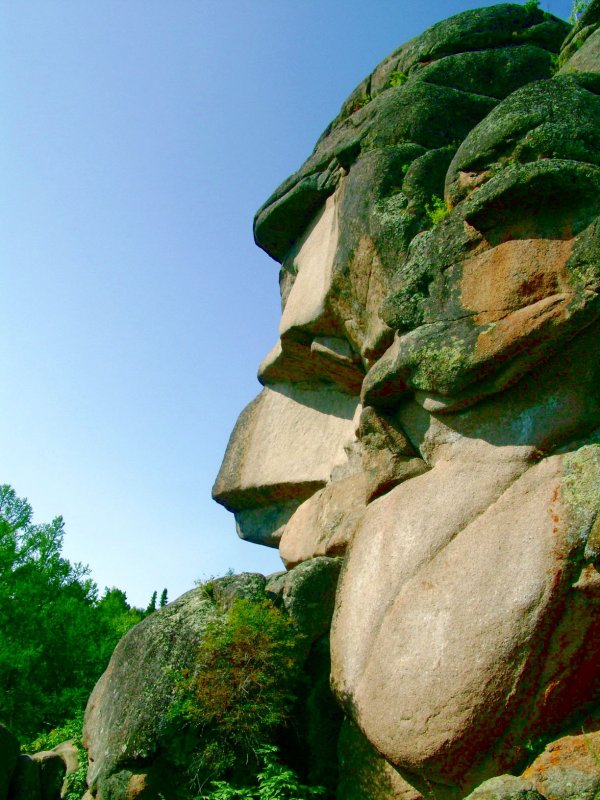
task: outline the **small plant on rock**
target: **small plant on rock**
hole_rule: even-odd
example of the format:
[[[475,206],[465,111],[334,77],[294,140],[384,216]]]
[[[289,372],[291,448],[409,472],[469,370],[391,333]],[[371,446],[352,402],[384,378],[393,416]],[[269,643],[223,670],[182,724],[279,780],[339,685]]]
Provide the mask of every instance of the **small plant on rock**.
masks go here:
[[[395,87],[404,85],[408,80],[408,76],[405,72],[394,70],[390,75],[388,79],[388,87]]]
[[[444,219],[449,214],[450,210],[446,203],[441,197],[435,195],[431,197],[431,202],[425,206],[426,213],[432,226],[436,225]]]
[[[364,107],[371,102],[372,98],[370,94],[364,94],[359,98],[355,101],[351,109],[351,114],[355,113]]]

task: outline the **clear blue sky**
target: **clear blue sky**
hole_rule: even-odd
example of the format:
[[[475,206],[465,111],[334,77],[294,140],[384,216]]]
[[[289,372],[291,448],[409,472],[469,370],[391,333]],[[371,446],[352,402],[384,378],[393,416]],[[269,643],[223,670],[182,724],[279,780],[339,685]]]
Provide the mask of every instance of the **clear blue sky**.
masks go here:
[[[30,500],[40,523],[62,513],[67,523],[66,556],[89,564],[99,587],[118,585],[137,605],[145,605],[154,589],[168,588],[171,599],[193,586],[194,579],[222,573],[228,569],[272,572],[282,567],[275,551],[238,541],[232,516],[211,501],[210,492],[231,429],[240,410],[259,391],[255,368],[276,340],[279,303],[276,264],[253,245],[251,226],[254,211],[280,182],[308,156],[319,134],[360,79],[395,47],[446,16],[489,3],[394,0],[140,0],[4,0],[0,5],[0,88],[2,107],[0,246],[1,335],[0,478]],[[568,0],[542,0],[543,7],[564,18],[570,13]]]

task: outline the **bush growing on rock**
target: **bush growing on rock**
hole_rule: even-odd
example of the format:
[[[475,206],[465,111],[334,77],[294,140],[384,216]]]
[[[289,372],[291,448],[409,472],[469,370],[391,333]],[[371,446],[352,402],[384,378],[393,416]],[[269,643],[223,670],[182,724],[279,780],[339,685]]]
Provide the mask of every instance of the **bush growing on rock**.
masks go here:
[[[188,770],[191,783],[200,786],[208,779],[230,777],[236,781],[256,773],[259,755],[264,747],[289,720],[298,696],[302,661],[299,657],[304,639],[288,616],[267,600],[257,602],[236,598],[228,611],[210,621],[196,654],[193,667],[181,673],[176,682],[176,699],[168,715],[168,748],[170,761]]]

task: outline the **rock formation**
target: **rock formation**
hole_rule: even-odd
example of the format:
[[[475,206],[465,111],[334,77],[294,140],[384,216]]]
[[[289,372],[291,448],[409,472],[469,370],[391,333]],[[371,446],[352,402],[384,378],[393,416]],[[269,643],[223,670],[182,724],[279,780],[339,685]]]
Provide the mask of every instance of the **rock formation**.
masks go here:
[[[39,752],[32,755],[21,754],[18,739],[5,727],[0,724],[0,800],[60,800],[61,795],[67,788],[64,776],[77,770],[79,765],[76,750],[67,741],[52,750]]]
[[[584,756],[581,724],[598,725],[600,629],[600,97],[600,0],[593,0],[574,28],[535,7],[507,4],[466,12],[439,23],[386,58],[352,93],[303,166],[277,189],[255,216],[256,243],[280,263],[282,310],[279,340],[258,370],[263,391],[240,415],[214,487],[214,498],[233,512],[240,537],[278,548],[289,571],[283,582],[332,557],[344,557],[331,628],[331,686],[346,717],[340,736],[338,798],[461,798],[467,795],[558,799],[594,797],[599,763]],[[91,788],[103,800],[131,795],[132,789],[102,790],[102,780],[113,780],[118,764],[107,767],[108,739],[129,730],[124,674],[151,649],[153,623],[147,620],[121,643],[88,708]],[[548,741],[581,734],[574,766],[556,755],[569,749],[564,738],[519,776]],[[126,744],[117,758],[125,763],[149,757],[144,748]],[[324,636],[330,616],[316,603],[312,625]],[[184,653],[188,624],[176,625],[172,641]]]

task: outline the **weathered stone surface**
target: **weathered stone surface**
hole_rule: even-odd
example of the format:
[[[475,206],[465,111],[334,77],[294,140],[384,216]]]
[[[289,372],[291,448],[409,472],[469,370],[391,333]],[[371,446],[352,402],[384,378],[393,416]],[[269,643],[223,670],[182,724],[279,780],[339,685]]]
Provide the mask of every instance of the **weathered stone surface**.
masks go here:
[[[524,767],[533,741],[566,731],[594,699],[599,677],[600,608],[600,398],[600,92],[596,48],[600,0],[594,0],[574,29],[539,9],[506,4],[459,14],[391,53],[352,93],[304,165],[275,191],[254,219],[256,243],[282,263],[280,278],[283,311],[279,342],[260,368],[260,381],[286,400],[264,394],[239,422],[214,491],[254,541],[277,543],[291,573],[270,579],[266,590],[281,602],[328,555],[345,555],[331,632],[332,686],[349,719],[341,737],[339,798],[396,797],[459,800],[470,792],[487,797],[540,797],[528,782],[505,773]],[[302,391],[347,398],[343,422],[319,433],[321,423],[294,409]],[[308,580],[294,608],[321,596]],[[360,759],[352,759],[352,738],[364,736]],[[317,450],[301,446],[300,429]],[[565,38],[558,76],[556,56]]]
[[[107,669],[94,689],[86,710],[84,733],[84,743],[89,756],[88,782],[90,789],[102,799],[123,796],[114,787],[117,775],[125,768],[129,773],[124,783],[129,782],[133,770],[145,774],[157,750],[160,728],[172,697],[174,675],[190,665],[206,624],[215,617],[215,605],[204,587],[198,587],[149,617],[130,631],[118,644]]]
[[[550,51],[535,46],[525,45],[520,47],[509,47],[461,53],[444,57],[418,69],[410,74],[415,79],[497,99],[503,99],[523,85],[523,74],[527,74],[530,81],[540,80],[550,78],[552,74],[553,57]]]
[[[420,800],[424,796],[406,781],[393,766],[381,757],[356,726],[349,719],[345,719],[342,725],[338,747],[340,777],[337,790],[337,800],[400,800]]]
[[[398,331],[395,341],[367,375],[362,388],[362,403],[393,406],[407,392],[415,391],[453,398],[455,408],[507,387],[533,366],[556,352],[564,342],[598,318],[600,275],[597,258],[590,253],[597,248],[597,220],[600,209],[600,169],[596,163],[600,152],[600,97],[586,89],[577,76],[532,84],[512,94],[467,136],[450,165],[446,182],[447,199],[456,206],[432,231],[415,236],[404,260],[393,279],[391,292],[382,306],[383,321]]]
[[[556,391],[556,362],[535,373],[515,392],[442,421],[408,403],[399,418],[432,469],[371,503],[354,538],[340,585],[332,633],[333,675],[335,691],[377,749],[396,766],[438,781],[472,788],[481,777],[510,769],[523,755],[513,745],[566,718],[593,693],[595,649],[597,614],[576,587],[582,568],[586,538],[592,530],[600,496],[600,473],[596,466],[596,451],[585,447],[573,455],[551,457],[532,467],[550,445],[577,437],[577,425],[593,427],[599,418],[597,378],[582,355],[599,345],[596,330],[581,342],[573,343],[566,372],[561,358],[561,391]],[[578,621],[556,627],[558,608],[565,612],[565,604],[572,607]],[[570,493],[580,487],[583,497],[576,502]],[[490,761],[486,765],[476,764],[484,753]]]
[[[586,734],[564,737],[548,745],[544,751],[522,775],[529,781],[546,800],[594,800],[600,790],[600,733],[594,732]]]
[[[506,4],[465,12],[439,23],[389,56],[356,89],[344,104],[340,113],[323,134],[314,152],[301,169],[282,184],[257,213],[255,220],[255,236],[257,243],[277,260],[282,260],[299,239],[327,197],[333,193],[340,180],[360,154],[377,147],[396,145],[401,141],[417,143],[427,148],[441,147],[461,140],[476,123],[493,107],[494,101],[483,96],[492,89],[500,97],[512,89],[538,77],[546,77],[545,57],[539,50],[557,51],[569,28],[565,23],[538,10],[529,11],[518,5]],[[481,78],[478,84],[460,74],[460,65],[446,70],[449,82],[459,83],[459,89],[427,82],[426,74],[419,80],[420,71],[432,62],[472,51],[491,50],[509,46],[514,52],[487,56],[476,56],[471,60],[480,70]],[[490,62],[502,63],[504,79],[490,77]],[[432,80],[443,83],[443,69],[431,70]],[[394,76],[402,76],[400,86],[394,82]]]
[[[583,45],[589,36],[595,32],[600,24],[600,4],[598,0],[592,0],[579,16],[576,23],[564,39],[559,56],[559,63],[562,67]]]
[[[369,502],[404,481],[419,475],[427,470],[427,464],[420,458],[399,425],[398,421],[370,407],[365,407],[360,415],[359,436],[361,445],[362,463],[364,473],[366,502]]]
[[[61,796],[64,796],[68,790],[68,783],[67,779],[70,774],[77,771],[80,766],[80,755],[79,750],[75,745],[73,740],[68,740],[61,743],[51,750],[55,753],[63,760],[65,767],[65,775],[60,792]]]
[[[11,778],[19,757],[20,749],[18,741],[13,735],[5,726],[0,724],[0,800],[6,800],[8,788]]]
[[[9,792],[10,800],[41,800],[41,788],[39,764],[27,755],[20,755],[10,783]]]
[[[317,556],[343,556],[366,509],[366,477],[364,473],[359,473],[328,485],[303,503],[289,520],[279,545],[279,551],[282,559],[289,569],[302,562]]]
[[[278,384],[283,382],[298,383],[315,386],[332,384],[344,392],[355,395],[359,394],[364,374],[360,358],[353,353],[347,339],[338,337],[316,337],[310,342],[301,342],[288,338],[278,342],[259,367],[258,378],[263,385]]]
[[[567,74],[575,72],[589,73],[591,72],[596,73],[600,72],[600,27],[597,27],[595,31],[589,35],[572,56],[566,62],[559,72]]]
[[[266,585],[266,592],[283,605],[289,614],[310,641],[315,641],[328,632],[333,612],[337,584],[342,563],[341,558],[316,557],[299,565],[282,576],[277,576]]]
[[[502,775],[486,781],[478,787],[468,796],[467,800],[542,800],[542,796],[535,790],[530,782],[512,775]]]
[[[58,754],[65,764],[66,771],[65,775],[67,775],[78,770],[80,763],[79,752],[72,739],[63,742],[52,749],[52,752]]]
[[[332,389],[302,389],[287,385],[267,388],[249,405],[241,416],[232,435],[221,469],[213,489],[213,498],[238,514],[237,519],[239,536],[264,544],[277,546],[277,536],[286,520],[286,514],[295,511],[294,501],[302,501],[326,484],[333,468],[346,460],[344,444],[353,438],[353,419],[358,399]],[[239,513],[249,511],[260,508],[267,525],[261,530],[260,514],[253,516],[249,530],[242,527],[246,517]]]
[[[589,163],[599,163],[600,125],[599,121],[600,98],[582,85],[577,75],[561,75],[550,81],[535,82],[518,90],[500,104],[468,135],[460,146],[448,171],[446,182],[446,195],[454,205],[467,195],[473,186],[479,186],[482,178],[491,180],[499,170],[512,164],[523,164],[543,158],[568,159]]]
[[[120,641],[105,672],[90,698],[85,716],[84,743],[89,757],[88,782],[92,794],[99,800],[121,800],[135,798],[154,800],[187,796],[187,777],[173,773],[175,767],[164,752],[165,738],[172,733],[168,726],[168,710],[175,696],[175,685],[182,672],[193,666],[196,650],[209,623],[219,618],[239,599],[262,603],[268,598],[284,608],[304,635],[299,655],[311,680],[306,687],[306,696],[299,697],[295,713],[299,727],[305,724],[306,730],[294,731],[291,748],[299,751],[307,769],[320,769],[325,764],[324,745],[318,745],[318,729],[328,730],[335,738],[329,747],[334,747],[342,714],[332,709],[333,700],[328,686],[329,664],[329,646],[320,642],[329,632],[341,559],[316,558],[291,571],[266,578],[256,573],[244,573],[213,580],[189,592],[145,619]],[[319,700],[323,708],[313,707]]]

